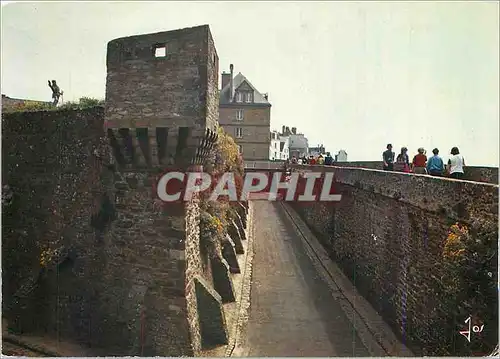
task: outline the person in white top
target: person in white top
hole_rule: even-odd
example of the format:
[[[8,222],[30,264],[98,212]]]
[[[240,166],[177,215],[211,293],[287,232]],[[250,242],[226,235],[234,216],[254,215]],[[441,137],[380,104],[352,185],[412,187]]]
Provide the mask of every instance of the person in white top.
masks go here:
[[[465,161],[464,160],[463,156],[460,155],[459,150],[456,146],[451,149],[451,153],[452,157],[449,159],[448,164],[448,172],[451,178],[459,179],[463,178],[464,174]]]

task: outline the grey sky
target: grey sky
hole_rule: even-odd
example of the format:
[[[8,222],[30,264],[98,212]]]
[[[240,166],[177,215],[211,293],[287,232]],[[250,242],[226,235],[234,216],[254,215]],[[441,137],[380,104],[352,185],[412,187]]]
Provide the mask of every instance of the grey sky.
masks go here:
[[[296,3],[234,2],[204,3],[191,2],[133,3],[95,3],[18,3],[2,6],[2,93],[11,97],[50,100],[51,94],[46,80],[56,79],[64,91],[64,100],[75,100],[83,96],[104,98],[106,69],[105,62],[107,42],[118,37],[209,24],[217,47],[220,70],[228,70],[230,62],[234,64],[236,73],[241,71],[259,91],[270,93],[272,128],[279,129],[283,125],[297,128],[308,136],[311,147],[322,142],[333,153],[346,148],[349,160],[379,160],[386,144],[392,142],[397,153],[401,146],[407,146],[413,155],[421,145],[429,152],[437,146],[445,158],[452,146],[458,146],[469,165],[499,165],[499,7],[498,2],[431,3],[361,2]]]

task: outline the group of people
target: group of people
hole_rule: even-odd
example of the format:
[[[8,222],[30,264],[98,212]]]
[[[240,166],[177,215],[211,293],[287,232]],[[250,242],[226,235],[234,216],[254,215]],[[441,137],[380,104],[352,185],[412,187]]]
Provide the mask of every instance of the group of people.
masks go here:
[[[394,152],[392,150],[392,144],[387,144],[387,150],[382,153],[383,161],[383,169],[387,171],[397,171],[409,173],[424,174],[428,174],[434,176],[445,176],[446,174],[453,178],[459,179],[463,177],[465,164],[463,156],[461,156],[458,148],[454,146],[451,150],[451,157],[448,161],[447,167],[445,166],[437,148],[433,148],[433,157],[427,158],[425,149],[420,147],[410,163],[408,154],[408,150],[405,146],[401,148],[401,153],[396,157]]]
[[[311,155],[308,157],[304,156],[301,158],[296,158],[294,155],[291,159],[291,163],[295,164],[324,165],[332,165],[334,161],[334,159],[328,151],[324,157],[321,153],[317,156]]]

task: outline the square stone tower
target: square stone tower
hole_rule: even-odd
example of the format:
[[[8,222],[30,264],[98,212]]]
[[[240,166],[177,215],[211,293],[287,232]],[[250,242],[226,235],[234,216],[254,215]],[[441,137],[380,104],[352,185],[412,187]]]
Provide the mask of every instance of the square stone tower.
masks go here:
[[[218,123],[218,58],[213,39],[208,25],[194,27],[171,31],[120,38],[109,42],[107,50],[107,69],[105,117],[108,134],[115,158],[119,165],[126,167],[156,167],[175,164],[179,165],[202,164],[203,158],[215,140]]]

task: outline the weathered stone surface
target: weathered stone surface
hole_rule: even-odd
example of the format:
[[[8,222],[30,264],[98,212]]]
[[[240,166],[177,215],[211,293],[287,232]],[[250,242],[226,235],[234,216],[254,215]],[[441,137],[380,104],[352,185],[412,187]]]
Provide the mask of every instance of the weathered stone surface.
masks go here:
[[[82,111],[67,111],[16,113],[2,116],[2,138],[4,143],[2,180],[4,185],[2,235],[3,269],[3,315],[22,333],[41,331],[60,340],[77,340],[101,355],[134,356],[198,356],[203,346],[228,343],[221,298],[212,287],[214,273],[225,301],[234,300],[230,275],[223,259],[214,270],[203,268],[199,240],[199,203],[197,197],[189,202],[165,206],[156,198],[157,170],[166,164],[190,162],[202,136],[216,130],[218,115],[218,58],[208,25],[195,28],[114,40],[108,44],[108,70],[105,111],[99,107]],[[152,50],[158,45],[166,45],[167,57],[156,59]],[[54,249],[68,248],[69,252],[51,253]]]
[[[195,283],[197,304],[199,313],[202,344],[202,348],[210,348],[219,345],[227,344],[228,340],[225,316],[222,305],[222,301],[219,295],[207,284],[205,280],[197,276],[194,281]]]
[[[500,168],[496,167],[465,166],[464,180],[475,181],[489,183],[498,184],[499,176],[499,169]],[[372,169],[381,170],[383,167],[383,161],[358,161],[354,162],[335,162],[334,167],[356,167]]]
[[[407,345],[419,355],[445,355],[453,351],[467,353],[467,348],[459,346],[440,334],[454,331],[453,318],[459,313],[466,318],[472,304],[476,313],[482,313],[482,320],[491,327],[498,328],[498,295],[496,290],[498,221],[498,185],[452,180],[420,175],[413,175],[355,168],[333,168],[326,168],[335,175],[335,192],[343,195],[340,202],[295,203],[294,207],[316,235],[330,255],[342,268],[348,277],[353,279],[358,289],[400,336],[404,335]],[[472,252],[466,262],[461,262],[461,267],[477,261],[482,264],[470,271],[476,274],[463,284],[462,291],[465,299],[455,305],[444,305],[450,279],[462,280],[445,264],[444,251],[451,226],[457,222],[468,227],[477,248],[475,260]],[[497,344],[498,332],[490,332],[483,335],[483,343]],[[325,167],[303,166],[291,166],[296,170],[324,171]],[[473,281],[482,283],[479,296],[477,286],[466,284]]]
[[[219,257],[211,258],[211,265],[214,287],[214,288],[221,297],[223,303],[227,303],[235,301],[234,289],[230,275],[229,268],[228,264],[223,259]]]
[[[233,222],[229,224],[228,229],[228,233],[227,235],[231,240],[234,244],[234,247],[237,254],[245,254],[244,249],[240,235],[237,227]]]
[[[80,111],[70,110],[63,111],[2,113],[2,185],[8,185],[13,198],[2,206],[2,315],[21,332],[44,330],[56,336],[57,327],[62,337],[77,339],[88,344],[89,325],[92,314],[88,308],[95,302],[95,288],[98,281],[93,269],[99,268],[99,253],[98,230],[90,225],[108,227],[112,217],[107,218],[101,210],[104,195],[114,198],[112,186],[107,170],[108,149],[103,128],[103,109],[98,107]],[[67,262],[63,257],[58,271],[58,256],[52,252],[65,248],[73,248],[77,255]],[[41,265],[53,268],[40,276]],[[60,287],[51,286],[58,274]]]
[[[239,214],[236,214],[235,223],[237,227],[239,233],[242,240],[246,240],[246,237],[245,228],[243,224],[243,221]]]
[[[229,266],[229,269],[231,273],[240,273],[240,269],[236,254],[234,247],[234,243],[228,238],[226,242],[225,241],[222,247],[222,253],[223,257],[227,262]]]
[[[131,147],[138,154],[131,160],[136,164],[140,163],[144,157],[145,162],[154,167],[173,158],[177,163],[190,164],[194,157],[198,146],[207,129],[215,133],[218,119],[218,57],[208,25],[184,29],[122,38],[109,41],[107,53],[106,112],[106,124],[109,129],[126,129],[130,135],[122,140],[113,142],[111,146],[118,147],[117,151],[126,154]],[[136,137],[135,129],[141,129],[145,135],[137,141],[127,137]],[[127,157],[125,154],[122,162],[118,157],[116,161],[123,166]],[[158,48],[162,48],[165,54],[155,55]],[[162,132],[167,137],[160,139]],[[160,132],[160,128],[169,131]]]

